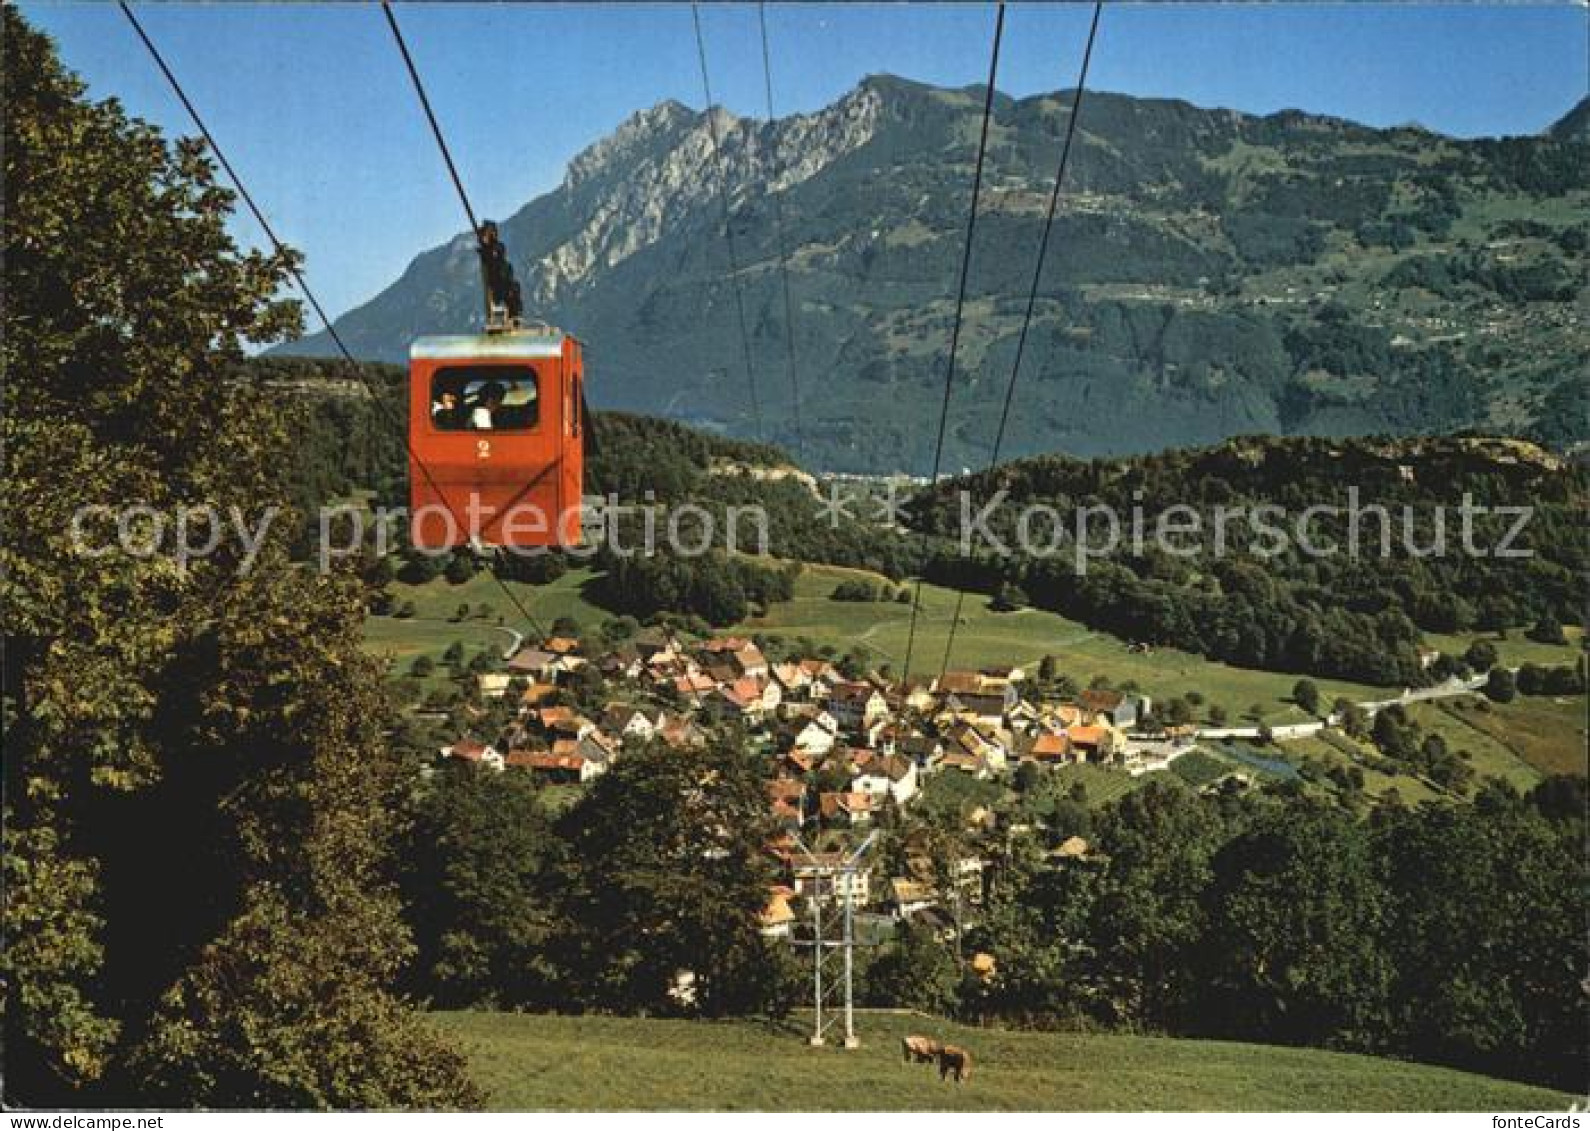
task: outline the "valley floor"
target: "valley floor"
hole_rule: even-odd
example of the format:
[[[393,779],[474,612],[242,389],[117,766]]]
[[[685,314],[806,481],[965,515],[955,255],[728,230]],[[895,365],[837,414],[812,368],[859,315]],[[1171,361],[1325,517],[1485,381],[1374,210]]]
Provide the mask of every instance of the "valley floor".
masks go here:
[[[973,1029],[919,1016],[868,1012],[857,1015],[861,1049],[809,1048],[802,1016],[784,1023],[684,1021],[459,1012],[433,1014],[435,1021],[462,1044],[494,1110],[1052,1110],[1164,1110],[1565,1111],[1572,1097],[1553,1091],[1431,1066],[1340,1053],[1223,1042]],[[931,1066],[901,1063],[900,1038],[908,1033],[926,1033],[964,1046],[974,1054],[974,1072],[966,1084],[941,1083]]]

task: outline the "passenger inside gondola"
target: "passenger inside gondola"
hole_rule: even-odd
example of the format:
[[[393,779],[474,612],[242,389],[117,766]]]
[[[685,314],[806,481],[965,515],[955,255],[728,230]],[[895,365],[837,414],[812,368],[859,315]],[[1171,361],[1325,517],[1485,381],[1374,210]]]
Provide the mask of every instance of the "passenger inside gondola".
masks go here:
[[[440,431],[522,431],[534,428],[539,420],[538,384],[535,372],[531,367],[489,367],[449,368],[438,371],[433,378],[431,414],[433,427]]]

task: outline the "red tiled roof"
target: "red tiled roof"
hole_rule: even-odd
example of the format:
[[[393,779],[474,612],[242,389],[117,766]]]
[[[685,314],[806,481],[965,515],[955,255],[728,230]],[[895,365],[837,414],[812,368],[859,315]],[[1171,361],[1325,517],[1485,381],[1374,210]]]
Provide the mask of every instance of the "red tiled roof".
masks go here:
[[[1097,747],[1104,742],[1108,733],[1102,726],[1074,726],[1066,732],[1073,744],[1078,746]]]

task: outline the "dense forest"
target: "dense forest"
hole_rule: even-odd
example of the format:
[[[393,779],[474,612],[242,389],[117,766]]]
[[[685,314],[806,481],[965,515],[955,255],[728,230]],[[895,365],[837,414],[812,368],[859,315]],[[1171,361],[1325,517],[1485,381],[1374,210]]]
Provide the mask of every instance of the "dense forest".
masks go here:
[[[362,651],[363,587],[356,579],[293,569],[283,537],[268,537],[246,571],[234,543],[176,568],[166,554],[84,554],[72,534],[80,508],[142,506],[146,517],[198,502],[250,516],[287,502],[281,470],[295,462],[292,406],[251,395],[227,377],[249,343],[270,343],[298,330],[298,306],[278,298],[297,256],[238,251],[226,229],[232,201],[199,143],[168,140],[111,101],[92,103],[43,38],[7,3],[4,16],[4,416],[0,577],[4,577],[4,1083],[6,1107],[394,1108],[471,1106],[481,1100],[458,1055],[393,988],[412,946],[389,870],[399,766],[381,731],[389,707],[379,665]]]
[[[1577,622],[1587,561],[1581,526],[1589,485],[1584,471],[1523,442],[1463,438],[1343,440],[1254,437],[1200,449],[1115,461],[1082,461],[1056,456],[1019,461],[988,474],[947,481],[914,504],[915,524],[935,537],[937,550],[925,566],[928,577],[993,593],[1013,586],[1032,602],[1132,640],[1168,643],[1242,665],[1410,686],[1426,678],[1418,651],[1422,634],[1531,628],[1542,621]],[[1088,508],[1110,508],[1122,524],[1119,551],[1101,560],[1079,561],[1074,537],[1060,553],[995,555],[974,539],[971,558],[952,545],[968,514],[982,514],[996,498],[1000,503],[984,524],[1001,546],[1019,546],[1014,529],[1026,507],[1049,507],[1067,533]],[[1224,552],[1216,552],[1214,515],[1223,507],[1254,515],[1266,508],[1289,536],[1283,543],[1244,520],[1224,527]],[[1154,539],[1161,520],[1195,521],[1201,529],[1185,538]],[[1468,553],[1460,510],[1465,499],[1492,512],[1472,516]],[[1322,506],[1310,518],[1308,546],[1295,536],[1295,520]],[[1147,536],[1141,549],[1132,544],[1131,525],[1138,517]],[[1505,542],[1525,507],[1530,514],[1515,538]]]

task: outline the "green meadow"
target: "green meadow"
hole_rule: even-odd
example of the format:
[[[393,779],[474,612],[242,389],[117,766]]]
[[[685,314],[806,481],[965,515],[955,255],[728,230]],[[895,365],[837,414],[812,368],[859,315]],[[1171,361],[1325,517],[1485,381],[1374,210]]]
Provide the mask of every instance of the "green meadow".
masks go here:
[[[970,1028],[927,1017],[871,1011],[857,1015],[861,1048],[809,1047],[802,1016],[783,1022],[718,1022],[464,1012],[432,1014],[433,1021],[459,1042],[496,1110],[653,1110],[850,1111],[946,1110],[1071,1111],[1309,1111],[1566,1111],[1572,1097],[1549,1090],[1426,1065],[1316,1050],[1168,1038],[1023,1032]],[[932,1066],[902,1063],[900,1039],[908,1033],[928,1034],[969,1049],[974,1069],[966,1083],[941,1082]]]

